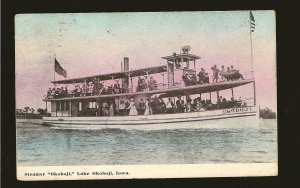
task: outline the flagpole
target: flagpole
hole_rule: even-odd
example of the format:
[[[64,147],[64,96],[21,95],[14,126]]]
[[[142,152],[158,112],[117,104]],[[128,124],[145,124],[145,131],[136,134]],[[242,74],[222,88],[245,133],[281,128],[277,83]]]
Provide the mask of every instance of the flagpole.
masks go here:
[[[55,83],[55,66],[56,54],[54,52],[54,81]],[[56,84],[54,83],[54,87],[56,88]]]
[[[251,54],[251,58],[252,72],[252,76],[254,79],[254,72],[253,57],[253,53],[252,40],[252,36],[251,21],[251,11],[249,11],[249,31],[250,35],[249,33],[250,37],[250,44]]]

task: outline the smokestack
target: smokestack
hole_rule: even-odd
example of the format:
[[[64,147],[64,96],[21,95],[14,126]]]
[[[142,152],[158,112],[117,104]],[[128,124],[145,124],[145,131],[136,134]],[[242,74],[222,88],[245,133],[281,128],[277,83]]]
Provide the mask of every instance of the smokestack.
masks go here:
[[[124,57],[123,66],[123,72],[128,72],[129,70],[129,58],[128,57]],[[129,85],[129,77],[127,76],[124,78],[122,78],[122,86],[126,85],[127,88]]]
[[[129,58],[128,57],[124,57],[124,70],[125,72],[129,71]]]

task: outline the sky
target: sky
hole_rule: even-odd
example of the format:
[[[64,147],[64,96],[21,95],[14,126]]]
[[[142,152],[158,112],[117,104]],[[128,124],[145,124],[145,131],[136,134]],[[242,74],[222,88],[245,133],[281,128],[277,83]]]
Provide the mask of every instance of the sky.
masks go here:
[[[179,53],[182,46],[191,45],[190,53],[202,57],[197,62],[196,67],[197,73],[201,67],[210,72],[210,66],[217,65],[220,69],[221,65],[228,66],[232,65],[243,73],[252,71],[250,39],[249,11],[224,11],[222,12],[180,12],[126,13],[87,13],[65,14],[20,14],[15,16],[15,44],[16,108],[22,108],[29,106],[35,108],[45,108],[45,104],[42,100],[51,85],[50,81],[54,80],[54,57],[58,60],[63,68],[67,70],[68,77],[73,78],[120,71],[121,63],[124,57],[129,57],[130,69],[135,69],[167,64],[161,57],[174,54],[173,52]],[[274,11],[252,11],[255,19],[255,30],[252,34],[253,64],[256,83],[257,104],[263,107],[268,107],[277,112],[276,75],[276,24]],[[241,89],[236,89],[237,95],[253,94],[252,86],[246,86]],[[59,80],[64,78],[56,74],[55,79]]]

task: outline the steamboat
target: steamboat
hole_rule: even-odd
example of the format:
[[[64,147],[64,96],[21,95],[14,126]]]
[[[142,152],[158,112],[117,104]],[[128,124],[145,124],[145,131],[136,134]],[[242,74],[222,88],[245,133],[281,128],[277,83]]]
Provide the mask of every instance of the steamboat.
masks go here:
[[[188,128],[215,128],[250,127],[258,127],[259,123],[258,110],[256,104],[255,79],[252,74],[242,74],[238,71],[233,69],[229,70],[218,70],[217,66],[213,67],[213,76],[209,76],[202,68],[198,75],[196,71],[196,65],[201,57],[189,53],[191,48],[185,45],[180,53],[162,57],[166,61],[166,65],[153,66],[135,70],[129,69],[129,58],[125,57],[121,63],[121,68],[120,72],[116,72],[77,78],[56,80],[52,81],[54,88],[50,88],[44,99],[47,108],[50,103],[51,109],[47,116],[43,117],[44,124],[60,128],[91,129],[103,129],[107,128],[112,129],[165,129]],[[252,97],[247,99],[240,97],[238,98],[234,96],[235,90],[249,85],[252,91]],[[66,71],[60,66],[59,62],[55,59],[55,72],[66,77]],[[231,90],[231,100],[222,100],[221,93],[226,90]],[[203,95],[209,96],[207,100],[203,100]],[[157,82],[159,75],[161,82]],[[211,98],[214,94],[215,99]],[[137,84],[133,83],[137,80]]]

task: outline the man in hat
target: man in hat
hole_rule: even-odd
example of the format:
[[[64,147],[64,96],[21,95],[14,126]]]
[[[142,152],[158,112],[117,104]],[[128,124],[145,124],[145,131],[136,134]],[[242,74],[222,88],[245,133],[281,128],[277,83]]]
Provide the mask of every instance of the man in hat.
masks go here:
[[[116,83],[114,85],[114,93],[118,94],[119,92],[120,94],[120,87],[119,80],[116,80]]]
[[[221,68],[222,68],[219,73],[221,77],[220,81],[222,82],[226,80],[225,79],[224,75],[226,71],[224,67],[224,65],[222,65]]]
[[[176,101],[176,107],[178,112],[184,112],[184,102],[181,98],[180,96],[176,97],[179,99]]]
[[[198,75],[199,80],[199,84],[203,84],[205,76],[205,74],[204,76],[205,72],[204,68],[201,68],[201,69]]]
[[[145,111],[146,107],[145,103],[142,97],[141,100],[139,103],[139,112],[138,110],[139,114],[139,115],[143,115]]]
[[[213,82],[217,82],[219,78],[218,73],[219,75],[219,68],[218,70],[217,65],[213,65],[215,66],[211,68],[213,71]]]
[[[140,76],[138,78],[138,82],[137,91],[142,91],[142,80]]]

